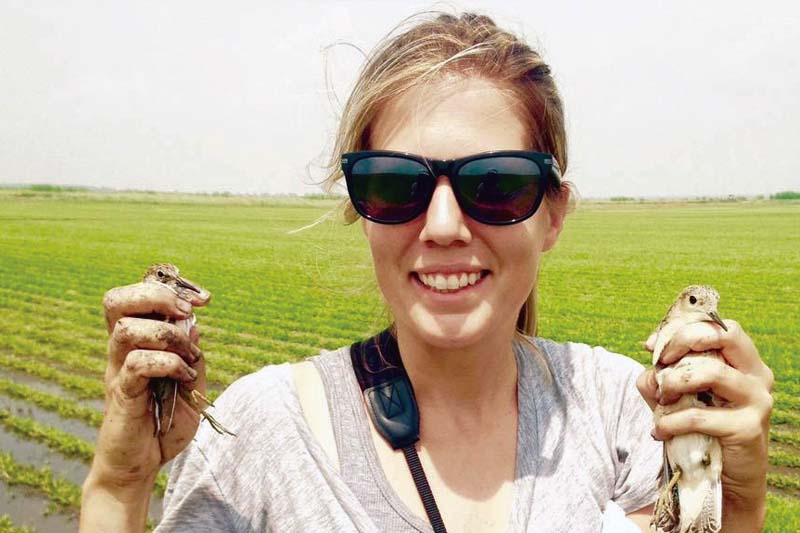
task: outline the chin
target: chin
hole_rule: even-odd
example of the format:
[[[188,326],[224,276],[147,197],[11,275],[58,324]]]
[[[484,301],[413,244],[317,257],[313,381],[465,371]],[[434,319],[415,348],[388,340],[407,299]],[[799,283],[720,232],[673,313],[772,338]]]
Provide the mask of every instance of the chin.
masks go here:
[[[497,320],[492,320],[491,313],[486,313],[484,309],[479,309],[467,314],[432,314],[412,311],[410,316],[403,324],[398,323],[398,327],[404,328],[405,334],[415,337],[421,342],[437,348],[446,349],[457,349],[474,345],[486,340],[492,335],[498,333]]]

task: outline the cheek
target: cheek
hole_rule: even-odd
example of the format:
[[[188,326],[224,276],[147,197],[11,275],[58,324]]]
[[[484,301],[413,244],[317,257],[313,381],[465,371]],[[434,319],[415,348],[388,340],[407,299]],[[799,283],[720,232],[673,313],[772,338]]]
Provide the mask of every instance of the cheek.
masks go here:
[[[404,267],[404,253],[414,241],[414,231],[406,225],[390,226],[366,222],[364,226],[364,232],[368,242],[373,260],[373,265],[379,281],[386,279],[387,274],[397,276],[397,271]]]

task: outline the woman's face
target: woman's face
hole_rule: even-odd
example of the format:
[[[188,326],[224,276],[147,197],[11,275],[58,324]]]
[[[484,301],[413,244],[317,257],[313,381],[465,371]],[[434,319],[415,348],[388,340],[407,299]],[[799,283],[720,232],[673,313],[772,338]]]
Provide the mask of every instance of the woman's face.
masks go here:
[[[427,211],[413,221],[398,225],[383,225],[363,220],[363,228],[369,243],[379,286],[390,308],[401,335],[414,336],[416,341],[439,348],[462,348],[498,336],[512,338],[519,311],[535,282],[541,253],[554,245],[563,222],[563,209],[549,208],[546,200],[534,216],[520,223],[507,226],[490,226],[475,221],[461,212],[447,177],[440,176]],[[525,150],[526,129],[514,110],[515,100],[492,83],[481,79],[469,78],[411,90],[382,111],[374,124],[370,149],[409,152],[436,159],[451,159],[492,150]],[[482,274],[475,284],[443,292],[427,286],[422,280],[435,284],[438,276],[446,281],[452,276],[469,279]]]

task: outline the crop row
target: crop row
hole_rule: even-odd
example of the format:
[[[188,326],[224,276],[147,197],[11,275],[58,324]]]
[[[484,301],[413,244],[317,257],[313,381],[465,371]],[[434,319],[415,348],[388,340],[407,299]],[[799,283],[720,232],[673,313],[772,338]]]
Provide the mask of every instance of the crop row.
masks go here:
[[[27,439],[39,442],[66,457],[79,459],[85,463],[91,463],[95,448],[89,443],[68,433],[40,423],[29,418],[18,417],[14,415],[7,409],[0,409],[0,424],[7,430]]]
[[[96,399],[103,398],[106,393],[102,379],[92,379],[55,369],[51,366],[40,361],[25,357],[18,357],[0,350],[0,367],[21,371],[48,381],[53,381],[71,392],[81,399],[87,399],[92,398]]]
[[[800,469],[800,457],[795,453],[790,453],[780,450],[769,450],[769,463],[776,466],[783,466]]]
[[[80,488],[60,477],[56,477],[52,470],[46,466],[39,468],[17,463],[10,453],[0,452],[0,474],[8,485],[23,485],[34,489],[46,495],[50,502],[50,509],[55,508],[64,512],[77,512],[80,505]]]
[[[45,410],[59,414],[63,418],[78,420],[82,421],[95,428],[99,427],[102,422],[102,413],[95,409],[78,405],[77,403],[65,397],[46,393],[29,386],[16,383],[11,380],[0,377],[0,392],[4,395],[25,401]]]
[[[800,479],[795,477],[777,473],[767,473],[767,485],[792,492],[796,497],[800,497]]]
[[[769,436],[770,440],[777,443],[786,444],[800,448],[800,432],[794,431],[785,431],[779,430],[772,428],[774,429],[770,429]]]
[[[797,427],[800,427],[800,415],[791,412],[778,409],[774,409],[771,416],[771,423],[778,425],[789,425]]]
[[[81,374],[92,376],[102,376],[106,366],[106,360],[89,356],[70,348],[66,348],[56,344],[49,345],[42,341],[25,335],[15,336],[4,334],[4,328],[0,327],[0,347],[11,351],[17,355],[42,360],[47,360]]]
[[[90,465],[94,455],[94,445],[69,433],[31,419],[16,416],[6,409],[0,409],[0,424],[8,430],[26,439],[44,444],[50,449],[65,457],[78,459]],[[162,471],[157,477],[154,492],[162,498],[166,487],[167,475]]]
[[[2,514],[4,515],[0,515],[0,533],[36,533],[34,529],[26,527],[15,527],[11,519],[7,514]]]
[[[784,392],[778,391],[773,393],[774,403],[774,407],[779,409],[800,412],[800,398],[794,395]]]

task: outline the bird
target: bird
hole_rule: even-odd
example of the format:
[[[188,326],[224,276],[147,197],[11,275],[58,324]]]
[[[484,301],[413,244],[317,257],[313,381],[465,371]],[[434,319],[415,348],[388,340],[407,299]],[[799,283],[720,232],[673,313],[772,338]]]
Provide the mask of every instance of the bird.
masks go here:
[[[196,389],[190,389],[173,378],[153,378],[149,384],[151,395],[155,429],[154,436],[165,435],[171,429],[178,395],[199,415],[207,420],[216,432],[236,436],[206,411],[206,407],[214,404]],[[186,301],[190,301],[191,293],[199,295],[205,292],[181,276],[178,267],[170,263],[156,263],[147,268],[142,281],[148,283],[160,283],[165,285]],[[192,327],[197,322],[194,312],[189,319],[178,320],[162,315],[152,315],[147,317],[162,320],[173,323],[188,335]],[[164,404],[168,394],[171,394],[169,416],[166,424],[162,424],[162,419],[164,415]]]
[[[656,503],[651,525],[658,533],[719,533],[721,529],[722,501],[722,449],[718,438],[698,433],[676,435],[664,443],[664,486]],[[672,365],[665,365],[659,362],[664,349],[680,328],[692,323],[707,321],[715,323],[727,331],[727,327],[718,314],[719,294],[713,287],[702,285],[693,285],[685,288],[680,292],[658,327],[653,353],[653,364],[656,369],[656,380],[660,388],[666,376],[672,372],[699,369],[705,366],[716,365],[716,360],[724,361],[722,354],[715,350],[698,353],[689,353]],[[658,404],[653,411],[656,424],[662,416],[692,407],[723,406],[727,402],[709,390],[684,395],[675,403],[663,406]]]

